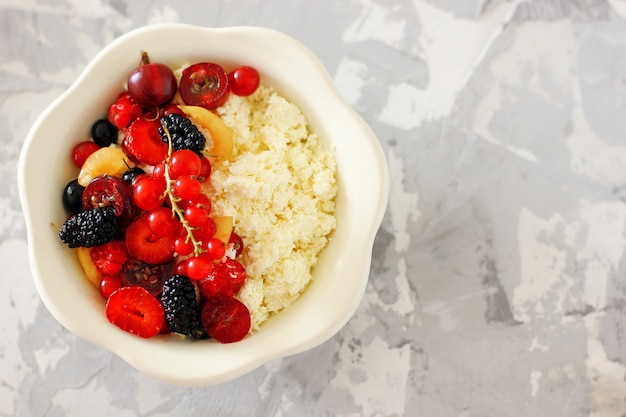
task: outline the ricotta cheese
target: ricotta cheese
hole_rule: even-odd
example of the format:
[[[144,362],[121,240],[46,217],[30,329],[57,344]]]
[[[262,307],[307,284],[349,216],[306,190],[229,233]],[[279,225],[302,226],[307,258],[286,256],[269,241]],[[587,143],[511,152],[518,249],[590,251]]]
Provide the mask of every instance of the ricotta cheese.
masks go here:
[[[242,237],[244,244],[242,263],[246,266],[247,280],[237,296],[249,308],[251,315],[251,332],[257,331],[264,321],[293,303],[306,288],[312,279],[312,269],[337,225],[335,214],[335,199],[337,192],[337,168],[333,151],[323,148],[316,133],[312,132],[302,111],[269,87],[261,85],[253,95],[246,97],[231,95],[226,104],[216,110],[226,124],[234,131],[234,148],[231,160],[213,165],[209,186],[214,214],[232,216],[234,220],[234,230]]]

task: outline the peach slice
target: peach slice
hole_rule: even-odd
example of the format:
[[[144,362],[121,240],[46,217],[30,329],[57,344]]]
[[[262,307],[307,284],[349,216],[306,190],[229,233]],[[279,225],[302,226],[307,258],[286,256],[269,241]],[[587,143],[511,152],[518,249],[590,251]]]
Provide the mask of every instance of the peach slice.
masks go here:
[[[93,153],[87,158],[80,171],[78,177],[78,183],[84,187],[88,185],[90,181],[99,176],[106,175],[121,177],[124,172],[134,165],[119,147],[105,147],[99,149]]]
[[[214,237],[222,241],[226,245],[228,245],[229,241],[233,228],[233,216],[217,216],[213,218],[217,226],[217,230]]]
[[[91,257],[92,248],[81,247],[77,247],[76,252],[78,260],[83,270],[88,281],[92,284],[97,288],[99,288],[100,283],[103,277],[103,275],[97,270],[96,266]]]
[[[222,120],[219,116],[205,108],[197,106],[179,105],[178,107],[189,117],[199,125],[210,133],[211,148],[207,151],[211,155],[209,158],[211,162],[228,160],[231,156],[233,151],[233,132]]]

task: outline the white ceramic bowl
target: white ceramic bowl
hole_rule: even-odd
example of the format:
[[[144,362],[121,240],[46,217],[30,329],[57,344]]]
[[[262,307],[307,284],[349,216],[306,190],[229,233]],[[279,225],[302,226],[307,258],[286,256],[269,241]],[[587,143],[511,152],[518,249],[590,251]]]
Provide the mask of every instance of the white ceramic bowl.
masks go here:
[[[388,198],[388,172],[385,158],[377,139],[369,127],[340,96],[324,67],[307,48],[286,35],[267,29],[247,27],[211,29],[178,24],[148,26],[131,32],[110,43],[96,56],[72,86],[44,111],[31,129],[22,151],[19,167],[19,189],[27,226],[31,267],[37,289],[48,310],[67,329],[87,341],[112,351],[140,371],[162,381],[183,385],[205,385],[219,383],[239,376],[272,359],[299,353],[319,345],[337,333],[353,315],[363,295],[368,279],[374,238],[382,220]],[[337,199],[338,226],[331,242],[323,252],[314,271],[314,280],[299,299],[289,308],[269,319],[258,332],[237,343],[222,345],[212,340],[186,341],[170,336],[143,339],[124,332],[108,322],[104,313],[104,301],[97,291],[84,277],[76,258],[60,240],[53,224],[61,225],[66,217],[60,198],[65,184],[76,175],[68,156],[74,144],[89,137],[91,123],[104,115],[108,106],[120,92],[130,71],[137,66],[140,50],[148,51],[153,62],[162,62],[174,67],[181,64],[212,60],[227,67],[242,64],[252,65],[262,73],[262,83],[271,85],[302,109],[314,131],[318,133],[325,147],[335,147],[340,188]]]

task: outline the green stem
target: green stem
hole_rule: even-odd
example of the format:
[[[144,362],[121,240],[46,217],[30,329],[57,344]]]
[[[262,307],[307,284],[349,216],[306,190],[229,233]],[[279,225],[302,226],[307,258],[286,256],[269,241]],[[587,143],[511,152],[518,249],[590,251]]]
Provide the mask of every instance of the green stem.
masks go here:
[[[182,200],[172,192],[171,187],[174,181],[170,178],[170,170],[169,165],[173,151],[171,136],[167,127],[162,120],[161,124],[168,140],[168,154],[165,163],[164,178],[165,176],[166,188],[163,197],[168,196],[170,200],[172,212],[178,217],[178,219],[183,225],[187,233],[186,240],[187,243],[190,239],[194,248],[194,257],[205,251],[201,247],[201,242],[196,240],[193,234],[193,227],[189,225],[188,221],[185,218],[183,212],[176,202]]]

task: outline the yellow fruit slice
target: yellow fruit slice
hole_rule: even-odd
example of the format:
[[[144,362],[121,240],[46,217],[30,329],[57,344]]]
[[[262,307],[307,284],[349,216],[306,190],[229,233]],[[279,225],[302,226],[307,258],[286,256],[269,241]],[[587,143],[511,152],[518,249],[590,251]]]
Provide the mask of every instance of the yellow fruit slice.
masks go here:
[[[209,132],[211,136],[210,140],[211,146],[208,152],[211,156],[209,158],[211,162],[228,160],[231,156],[233,151],[233,131],[224,123],[220,117],[205,108],[197,106],[179,105],[178,107],[188,116],[190,117],[198,124]]]
[[[116,147],[105,147],[97,150],[89,156],[82,167],[78,176],[78,183],[84,187],[86,187],[92,179],[102,175],[121,176],[127,170],[134,165],[128,159],[128,158],[120,148]]]
[[[88,281],[92,283],[96,288],[99,288],[100,283],[103,277],[103,276],[97,269],[91,257],[92,248],[80,247],[75,249],[80,264],[83,270]]]
[[[233,228],[233,216],[218,216],[213,218],[217,226],[216,234],[212,237],[219,239],[226,245],[228,245]]]

